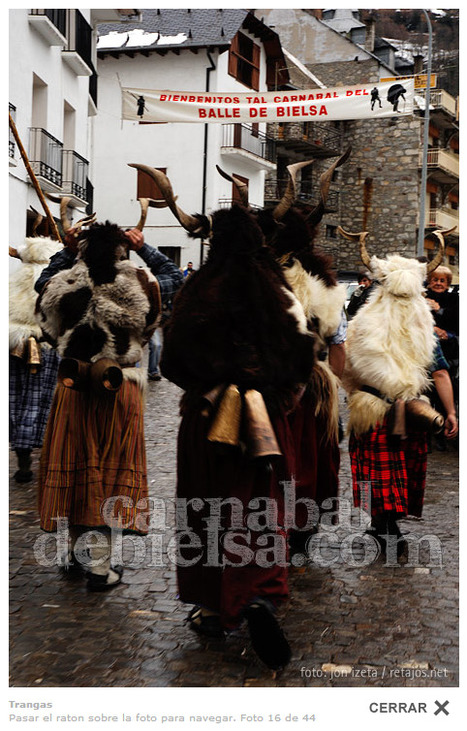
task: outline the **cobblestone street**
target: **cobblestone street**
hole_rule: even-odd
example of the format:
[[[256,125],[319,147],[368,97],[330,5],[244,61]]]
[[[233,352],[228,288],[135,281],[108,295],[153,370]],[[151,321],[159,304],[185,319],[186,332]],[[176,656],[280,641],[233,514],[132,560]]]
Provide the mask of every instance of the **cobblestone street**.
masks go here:
[[[165,554],[163,567],[154,560],[155,543],[139,538],[140,549],[153,565],[125,569],[122,586],[106,593],[89,593],[83,579],[67,577],[57,566],[38,566],[32,549],[42,534],[38,526],[35,482],[19,486],[12,478],[17,463],[10,452],[11,591],[10,596],[10,685],[16,687],[275,686],[279,687],[376,686],[421,687],[458,686],[458,453],[450,446],[447,452],[429,454],[427,489],[423,521],[401,520],[402,531],[438,537],[442,554],[421,549],[419,562],[386,566],[381,559],[370,565],[350,565],[338,549],[328,550],[328,565],[313,565],[291,572],[291,598],[280,614],[293,650],[293,658],[287,669],[276,677],[256,659],[244,627],[223,640],[200,640],[184,622],[189,608],[178,602],[174,567]],[[166,506],[173,506],[179,390],[165,379],[147,385],[146,436],[151,497],[164,499]],[[342,442],[341,493],[350,502],[350,470],[346,439]],[[342,538],[350,532],[343,524],[336,533]],[[37,475],[37,452],[33,468]],[[171,509],[166,516],[173,523]]]

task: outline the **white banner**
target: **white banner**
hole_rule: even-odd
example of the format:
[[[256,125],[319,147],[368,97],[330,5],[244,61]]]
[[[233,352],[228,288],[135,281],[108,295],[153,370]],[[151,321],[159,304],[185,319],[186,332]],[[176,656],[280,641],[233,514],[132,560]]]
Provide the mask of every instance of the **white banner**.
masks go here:
[[[412,114],[414,95],[414,78],[400,81],[380,82],[372,84],[337,88],[271,92],[219,93],[155,90],[123,87],[122,92],[122,115],[125,120],[148,122],[188,122],[217,123],[318,121],[367,119]]]

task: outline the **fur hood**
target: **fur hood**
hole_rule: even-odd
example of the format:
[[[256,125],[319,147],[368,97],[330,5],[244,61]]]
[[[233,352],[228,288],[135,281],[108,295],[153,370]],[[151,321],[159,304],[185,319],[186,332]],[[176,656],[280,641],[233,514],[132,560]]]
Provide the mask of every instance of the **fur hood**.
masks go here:
[[[387,267],[381,268],[375,276],[381,277],[381,283],[370,296],[367,302],[349,323],[346,347],[346,365],[342,382],[349,394],[350,428],[359,433],[366,431],[381,422],[389,407],[388,403],[377,397],[358,390],[363,385],[371,386],[390,399],[408,399],[417,397],[424,392],[429,384],[429,369],[432,362],[435,343],[435,337],[431,312],[422,293],[424,266],[415,261],[403,260],[404,271],[396,260],[403,257],[388,257]]]
[[[32,237],[26,239],[23,244],[18,245],[16,249],[22,261],[21,267],[12,273],[9,280],[9,347],[10,351],[19,346],[23,341],[31,336],[40,338],[42,334],[35,317],[35,306],[37,298],[37,294],[34,289],[34,284],[52,256],[64,248],[62,243],[45,237]]]
[[[129,260],[119,261],[115,264],[116,275],[113,281],[97,285],[92,279],[87,264],[80,259],[71,269],[62,271],[51,278],[39,297],[36,308],[37,318],[46,339],[57,344],[59,355],[92,362],[104,357],[113,358],[123,366],[132,366],[142,359],[142,348],[156,328],[161,310],[160,290],[157,280],[148,269],[139,267]]]
[[[323,340],[335,333],[340,323],[346,298],[346,289],[344,285],[328,286],[316,275],[308,273],[296,258],[292,266],[284,269],[284,274],[289,285],[300,302],[309,321],[318,319],[318,333]]]

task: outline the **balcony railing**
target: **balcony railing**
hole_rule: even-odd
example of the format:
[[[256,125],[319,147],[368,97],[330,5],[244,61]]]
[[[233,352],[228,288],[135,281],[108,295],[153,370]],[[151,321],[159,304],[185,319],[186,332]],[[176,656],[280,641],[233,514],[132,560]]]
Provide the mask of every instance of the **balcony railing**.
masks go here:
[[[456,118],[457,112],[457,100],[444,90],[439,89],[431,91],[430,96],[430,103],[434,108],[438,109],[442,109]]]
[[[428,150],[427,159],[427,167],[430,169],[440,169],[449,174],[456,177],[459,177],[459,157],[445,150],[436,148]],[[420,153],[419,165],[422,166],[422,154]]]
[[[87,200],[87,181],[89,162],[73,150],[63,150],[63,175],[62,192],[71,194],[83,200]]]
[[[308,122],[302,125],[294,124],[280,124],[274,125],[275,129],[273,135],[276,140],[285,143],[307,144],[314,147],[329,148],[335,150],[340,150],[341,144],[341,139],[340,132],[328,124],[322,124],[315,122]]]
[[[95,105],[97,108],[97,74],[93,66],[91,66],[93,72],[89,79],[89,94]]]
[[[274,140],[266,135],[245,124],[228,124],[223,126],[222,135],[222,146],[226,148],[232,148],[244,150],[263,159],[274,163],[276,159],[276,144]]]
[[[86,20],[79,10],[69,10],[67,18],[67,42],[63,52],[63,57],[65,61],[77,75],[86,75],[91,76],[93,70],[92,57],[92,28]]]
[[[11,129],[9,129],[9,155],[10,159],[15,157],[15,138],[13,134]],[[13,104],[9,103],[9,111],[14,123],[16,120],[16,108]]]
[[[316,184],[313,185],[312,181],[306,180],[297,182],[297,187],[296,200],[309,204],[318,203],[319,193]],[[288,178],[275,180],[265,180],[265,201],[276,201],[281,199],[287,187],[288,182]],[[330,191],[327,198],[326,204],[326,208],[329,212],[338,210],[339,204],[339,191]]]
[[[425,227],[434,227],[442,229],[450,229],[455,226],[459,227],[459,213],[456,209],[439,208],[429,209],[426,218]],[[458,230],[452,233],[455,235],[459,233]]]
[[[86,213],[90,216],[93,212],[93,205],[94,191],[94,187],[88,178],[86,181],[86,202],[87,200]]]
[[[62,156],[63,144],[44,129],[40,128],[30,128],[30,136],[29,155],[32,168],[35,174],[43,177],[58,186],[61,186],[62,180]]]
[[[46,16],[57,29],[61,33],[62,37],[66,35],[66,9],[31,9],[30,14],[34,16]]]

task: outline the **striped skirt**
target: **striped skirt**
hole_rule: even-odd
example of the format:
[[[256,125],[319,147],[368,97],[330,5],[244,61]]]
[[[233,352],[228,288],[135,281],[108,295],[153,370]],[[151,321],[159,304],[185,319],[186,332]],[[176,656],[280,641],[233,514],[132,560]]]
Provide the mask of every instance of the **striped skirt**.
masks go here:
[[[58,518],[66,518],[71,525],[90,527],[110,527],[143,534],[147,533],[149,518],[146,460],[144,437],[144,420],[143,396],[140,385],[125,379],[119,391],[100,395],[90,391],[80,392],[57,385],[47,427],[40,461],[39,482],[39,508],[41,528],[46,531],[56,531]]]

